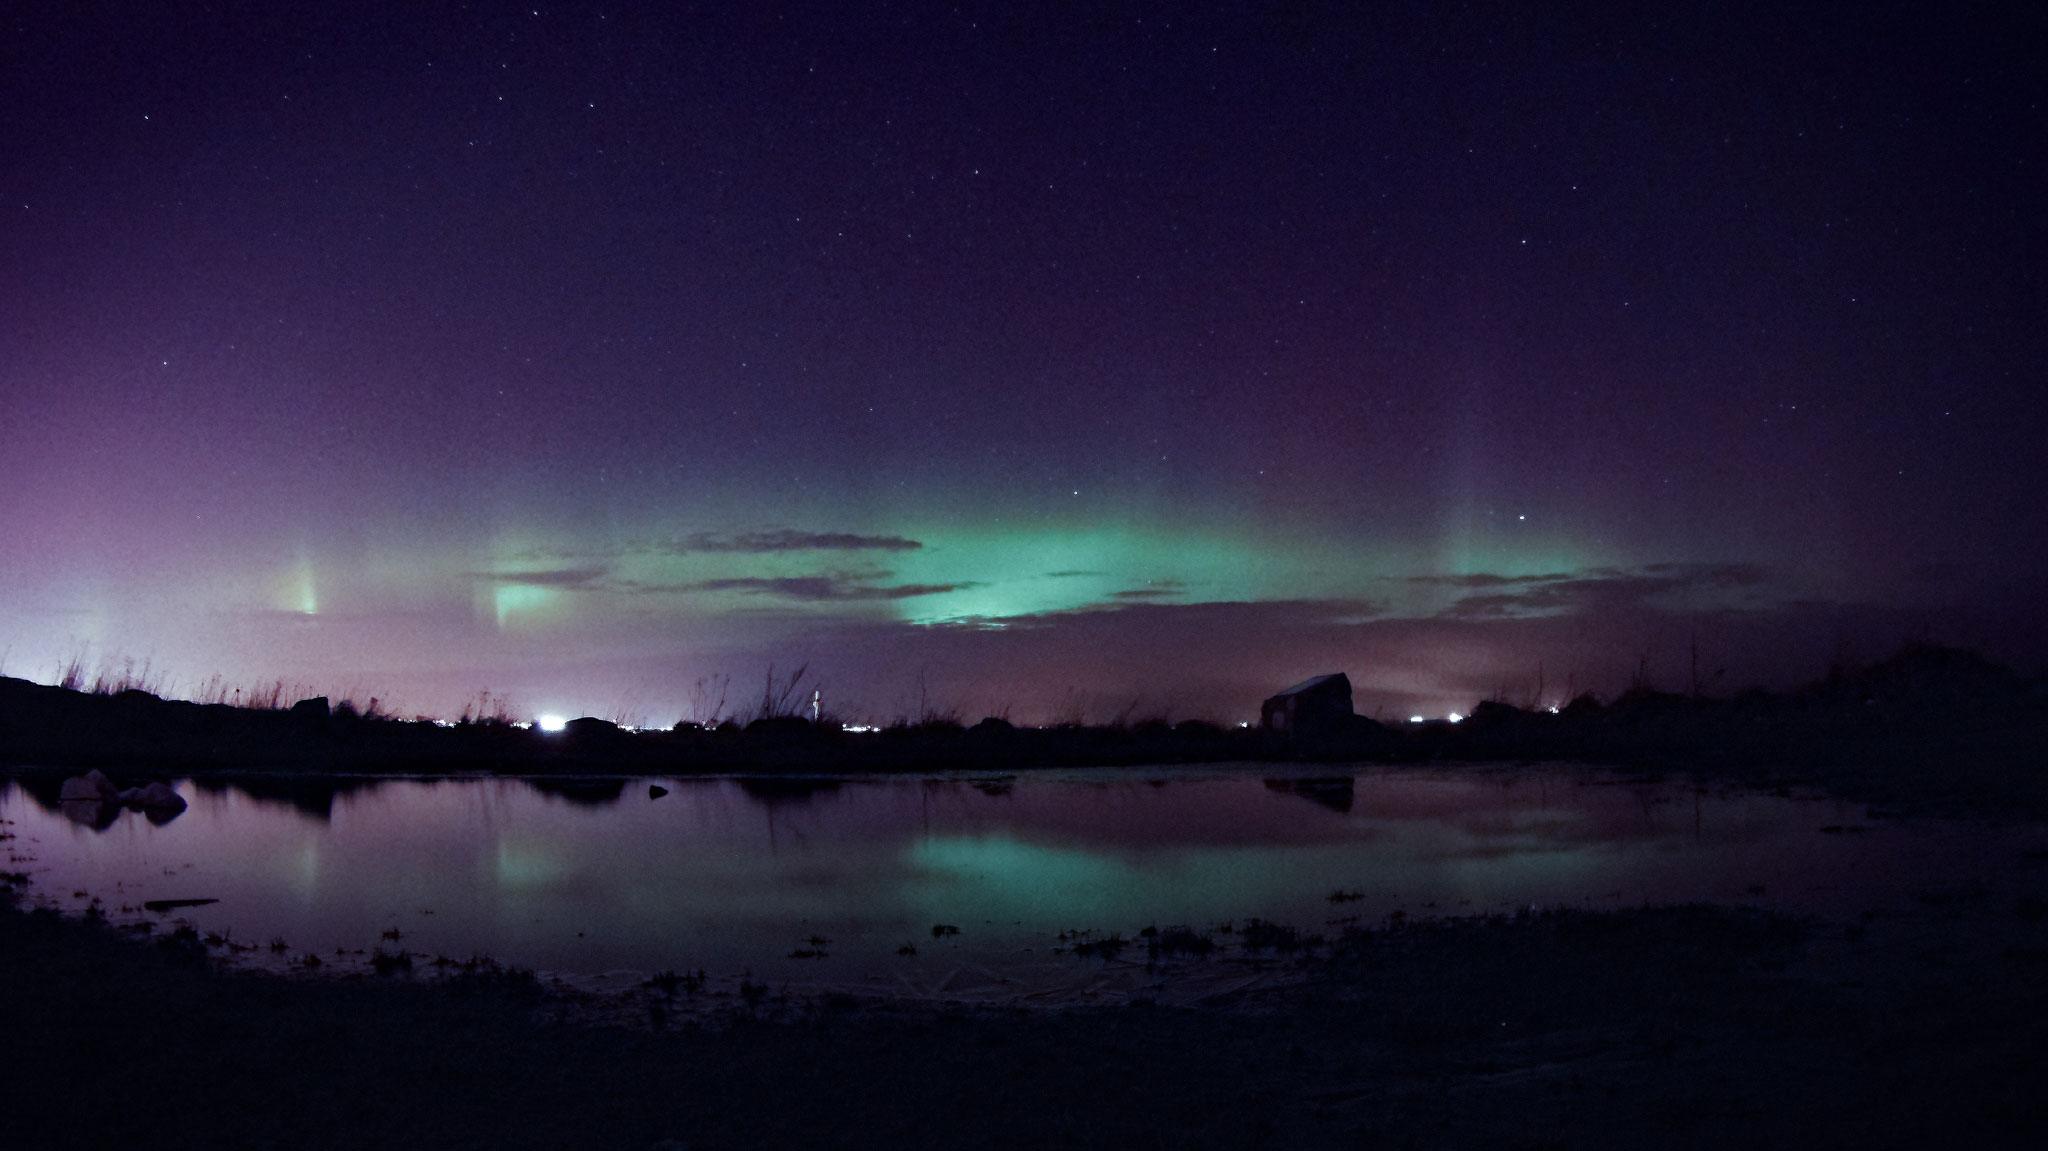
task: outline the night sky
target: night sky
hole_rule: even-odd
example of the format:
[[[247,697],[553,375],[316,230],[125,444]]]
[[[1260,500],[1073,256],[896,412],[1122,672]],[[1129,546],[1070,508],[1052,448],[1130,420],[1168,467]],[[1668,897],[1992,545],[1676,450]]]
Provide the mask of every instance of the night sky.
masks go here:
[[[885,720],[928,703],[1018,718],[1252,717],[1259,697],[1309,673],[1348,670],[1364,712],[1438,714],[1497,691],[1521,700],[1651,680],[1686,687],[1694,642],[1711,688],[1795,681],[1915,638],[1965,643],[2033,669],[2047,658],[2048,405],[2043,390],[2048,25],[2027,5],[1369,5],[335,6],[133,4],[13,6],[0,44],[0,671],[49,681],[66,659],[150,661],[172,691],[276,679],[442,715],[485,688],[537,710],[675,720],[699,678],[809,665],[842,715]]]

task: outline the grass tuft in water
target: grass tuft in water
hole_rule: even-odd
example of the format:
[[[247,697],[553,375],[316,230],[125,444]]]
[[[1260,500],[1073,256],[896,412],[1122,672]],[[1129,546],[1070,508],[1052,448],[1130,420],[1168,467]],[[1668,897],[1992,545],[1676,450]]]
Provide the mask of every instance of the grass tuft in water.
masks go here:
[[[706,974],[702,969],[692,972],[678,972],[672,969],[658,972],[645,982],[643,986],[657,990],[664,995],[673,996],[678,989],[689,995],[693,995],[701,991],[706,984]]]
[[[1280,952],[1292,952],[1319,942],[1317,937],[1305,937],[1296,928],[1253,917],[1245,922],[1239,932],[1243,947],[1248,950],[1270,950]]]
[[[1148,929],[1152,933],[1147,939],[1148,956],[1152,959],[1176,956],[1207,956],[1215,950],[1216,945],[1213,939],[1186,926],[1170,926],[1163,929]]]
[[[1119,934],[1113,934],[1105,937],[1081,940],[1076,940],[1072,945],[1072,951],[1076,956],[1107,959],[1114,959],[1124,950],[1132,944]]]

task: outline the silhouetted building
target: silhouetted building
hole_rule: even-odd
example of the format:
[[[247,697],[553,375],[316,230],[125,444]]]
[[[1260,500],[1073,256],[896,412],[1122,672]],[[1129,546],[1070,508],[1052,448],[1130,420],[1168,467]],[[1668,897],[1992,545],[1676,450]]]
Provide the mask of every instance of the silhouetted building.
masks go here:
[[[1266,730],[1292,736],[1317,736],[1341,733],[1354,717],[1351,685],[1345,673],[1332,673],[1309,678],[1265,700],[1261,710],[1261,724]]]

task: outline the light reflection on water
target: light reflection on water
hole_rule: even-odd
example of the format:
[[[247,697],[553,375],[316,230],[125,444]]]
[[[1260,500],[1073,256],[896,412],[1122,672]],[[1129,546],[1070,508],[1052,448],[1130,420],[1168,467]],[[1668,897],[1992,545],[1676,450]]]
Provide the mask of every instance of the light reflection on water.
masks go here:
[[[1352,915],[1368,925],[1390,914],[1465,914],[1539,905],[1610,907],[1680,901],[1748,902],[1839,915],[1906,900],[1933,875],[1990,874],[2017,849],[1959,824],[1873,821],[1859,803],[1618,781],[1567,768],[1472,772],[1406,771],[1282,778],[1251,768],[1192,772],[1124,770],[1030,774],[1010,779],[660,780],[671,794],[650,799],[647,781],[398,780],[340,786],[302,781],[179,782],[191,809],[161,826],[134,814],[95,818],[54,804],[54,783],[0,782],[0,819],[36,897],[75,910],[87,891],[120,920],[146,899],[211,898],[220,902],[178,914],[248,944],[286,939],[293,954],[374,947],[391,928],[416,955],[490,955],[509,963],[576,975],[695,968],[819,982],[918,981],[943,964],[1002,971],[1081,960],[1049,955],[1062,929],[1134,932],[1148,924],[1208,926],[1253,916],[1328,932]],[[829,940],[826,959],[790,959],[814,935]],[[932,938],[939,923],[959,925],[959,936]]]

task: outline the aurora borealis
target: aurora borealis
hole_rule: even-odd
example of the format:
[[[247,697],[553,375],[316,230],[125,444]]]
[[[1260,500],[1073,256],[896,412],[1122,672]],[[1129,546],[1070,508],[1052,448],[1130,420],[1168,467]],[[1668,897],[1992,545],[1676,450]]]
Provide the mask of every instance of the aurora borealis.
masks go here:
[[[888,719],[929,701],[966,713],[1250,716],[1262,694],[1315,671],[1349,671],[1364,711],[1440,713],[1496,691],[1527,698],[1685,677],[1694,645],[1715,690],[1801,678],[1914,637],[1969,644],[2035,668],[2048,652],[2039,603],[2048,416],[2042,385],[2043,24],[2017,8],[1651,6],[1332,9],[1113,5],[1056,13],[1009,6],[607,8],[113,5],[11,13],[0,41],[0,672],[48,680],[64,661],[148,660],[186,691],[205,677],[288,682],[444,715],[487,688],[530,710],[677,719],[696,679],[808,664],[844,717]]]

